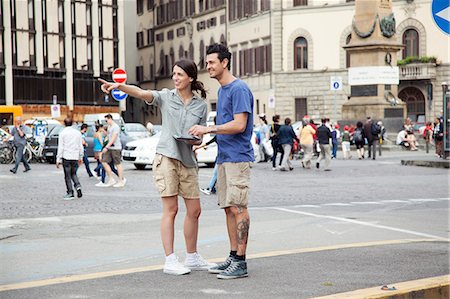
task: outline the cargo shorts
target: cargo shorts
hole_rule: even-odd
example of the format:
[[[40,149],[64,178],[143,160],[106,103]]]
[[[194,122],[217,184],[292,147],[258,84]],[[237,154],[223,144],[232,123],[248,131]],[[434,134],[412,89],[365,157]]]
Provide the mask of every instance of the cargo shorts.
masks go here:
[[[181,161],[158,154],[156,154],[153,164],[154,180],[156,186],[159,192],[161,197],[177,196],[178,195],[186,199],[199,199],[198,168],[194,167],[190,168],[184,166]]]
[[[240,162],[236,163],[226,162],[218,165],[217,194],[218,192],[218,204],[221,208],[225,208],[233,206],[247,208],[249,196],[250,176],[250,162]]]

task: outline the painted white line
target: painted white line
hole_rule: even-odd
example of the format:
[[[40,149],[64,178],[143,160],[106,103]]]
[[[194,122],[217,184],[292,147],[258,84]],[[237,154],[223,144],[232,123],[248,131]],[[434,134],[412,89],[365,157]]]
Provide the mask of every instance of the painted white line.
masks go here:
[[[322,206],[316,205],[297,205],[293,207],[306,208],[319,208]]]
[[[436,202],[439,200],[431,199],[410,199],[411,202]]]
[[[364,205],[380,205],[383,203],[377,202],[372,202],[369,201],[365,202],[350,202],[351,204]]]
[[[352,206],[352,204],[346,203],[331,203],[327,204],[323,204],[322,206]]]
[[[410,201],[404,200],[383,200],[380,202],[385,203],[410,203]]]
[[[399,232],[423,237],[430,238],[441,241],[445,241],[447,242],[450,240],[447,238],[442,237],[424,233],[398,228],[382,225],[366,222],[355,220],[339,217],[331,216],[316,214],[305,212],[294,210],[284,208],[272,207],[272,209],[292,213],[319,218],[329,219],[338,221],[351,223],[376,228],[382,229]]]

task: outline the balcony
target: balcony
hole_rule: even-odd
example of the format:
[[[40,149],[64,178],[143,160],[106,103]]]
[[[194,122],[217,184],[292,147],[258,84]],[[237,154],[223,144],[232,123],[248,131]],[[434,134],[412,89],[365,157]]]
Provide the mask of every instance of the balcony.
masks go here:
[[[433,63],[410,63],[412,64],[403,65],[399,67],[400,73],[400,80],[426,80],[435,79],[436,77],[436,65]]]

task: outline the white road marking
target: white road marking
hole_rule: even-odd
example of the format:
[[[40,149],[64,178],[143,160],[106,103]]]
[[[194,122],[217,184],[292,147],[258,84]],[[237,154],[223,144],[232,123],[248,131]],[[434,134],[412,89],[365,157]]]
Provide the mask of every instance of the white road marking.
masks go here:
[[[355,220],[339,217],[324,215],[316,214],[289,209],[276,207],[272,207],[269,209],[273,209],[290,213],[292,213],[319,218],[329,219],[338,221],[345,222],[382,229],[399,232],[423,237],[430,238],[441,241],[446,241],[447,243],[450,239],[442,237],[424,233],[399,228],[382,225],[361,221]]]
[[[320,206],[318,205],[298,205],[294,207],[305,208],[320,208]]]
[[[407,200],[383,200],[380,202],[385,203],[409,203],[409,201]]]
[[[323,204],[322,206],[352,206],[352,204],[346,203],[331,203],[327,204]]]
[[[351,202],[351,204],[364,205],[379,205],[383,204],[379,202],[374,202],[369,201],[365,202]]]

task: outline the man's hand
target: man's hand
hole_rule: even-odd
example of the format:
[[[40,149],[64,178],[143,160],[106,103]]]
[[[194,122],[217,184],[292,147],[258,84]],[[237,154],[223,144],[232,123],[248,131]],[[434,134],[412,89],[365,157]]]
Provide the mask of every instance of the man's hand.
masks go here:
[[[104,93],[109,94],[111,90],[116,89],[118,89],[121,84],[112,82],[108,82],[100,78],[97,80],[102,83],[101,88],[101,89]]]
[[[56,162],[56,166],[59,170],[60,163],[58,162]]]
[[[106,153],[108,149],[106,147],[102,149],[101,153],[104,154]]]
[[[188,133],[195,136],[199,136],[201,137],[205,134],[209,133],[210,132],[210,128],[203,126],[199,125],[195,125],[189,129]]]
[[[81,159],[78,160],[78,164],[80,167],[83,162],[83,160]]]

